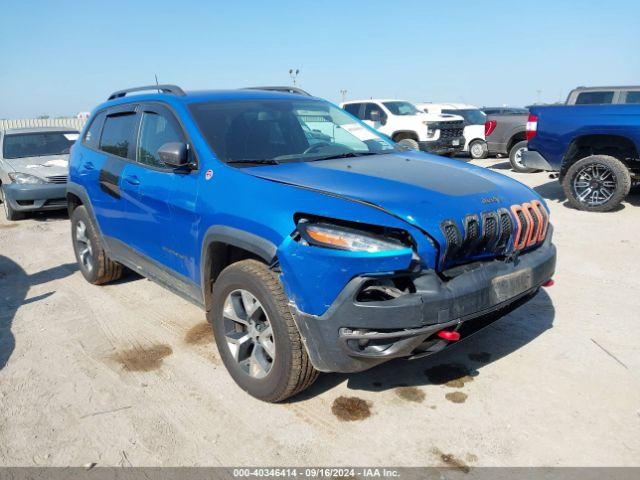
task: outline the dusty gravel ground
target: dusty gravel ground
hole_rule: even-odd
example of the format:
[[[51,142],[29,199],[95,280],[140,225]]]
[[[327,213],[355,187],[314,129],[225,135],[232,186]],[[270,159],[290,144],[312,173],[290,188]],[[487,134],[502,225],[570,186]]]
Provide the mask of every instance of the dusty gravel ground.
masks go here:
[[[393,362],[358,375],[323,375],[312,389],[288,403],[273,406],[253,399],[236,387],[222,365],[200,310],[147,280],[131,275],[113,285],[98,287],[86,283],[75,266],[65,214],[40,215],[14,224],[0,220],[0,465],[81,465],[94,462],[101,466],[256,465],[436,465],[473,466],[640,465],[640,196],[631,197],[621,210],[606,214],[583,213],[567,208],[559,185],[546,174],[513,174],[504,160],[489,159],[477,163],[514,177],[531,186],[549,200],[559,254],[555,286],[468,341],[429,359]]]

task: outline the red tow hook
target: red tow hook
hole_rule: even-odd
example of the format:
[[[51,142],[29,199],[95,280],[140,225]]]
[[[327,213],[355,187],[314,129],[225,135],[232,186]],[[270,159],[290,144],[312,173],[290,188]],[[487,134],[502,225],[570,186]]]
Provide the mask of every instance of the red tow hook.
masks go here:
[[[550,287],[554,285],[555,283],[553,279],[550,279],[541,285],[544,287]]]
[[[460,338],[460,334],[456,331],[452,331],[442,330],[438,332],[437,331],[437,336],[445,340],[450,341],[458,341]]]

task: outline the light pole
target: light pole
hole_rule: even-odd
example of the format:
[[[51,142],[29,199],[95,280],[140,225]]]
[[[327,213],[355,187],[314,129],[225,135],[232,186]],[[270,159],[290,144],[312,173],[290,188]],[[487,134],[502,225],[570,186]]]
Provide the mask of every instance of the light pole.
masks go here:
[[[299,69],[290,69],[289,72],[289,74],[293,82],[293,85],[295,88],[296,84],[296,80],[297,76],[299,73]]]
[[[342,98],[342,102],[344,102],[346,101],[346,97],[347,91],[346,89],[341,89],[340,91]]]

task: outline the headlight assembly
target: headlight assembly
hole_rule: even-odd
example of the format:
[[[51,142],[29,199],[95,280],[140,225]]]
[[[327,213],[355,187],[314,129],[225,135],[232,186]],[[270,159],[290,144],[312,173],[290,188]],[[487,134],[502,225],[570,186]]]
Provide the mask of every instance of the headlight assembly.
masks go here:
[[[405,244],[398,239],[346,227],[325,223],[311,223],[303,220],[298,223],[298,230],[302,238],[307,244],[329,248],[351,251],[372,253],[377,252],[400,250],[411,248],[410,246]]]
[[[10,172],[8,175],[13,182],[17,184],[44,184],[45,182],[44,180],[36,176],[18,172]]]

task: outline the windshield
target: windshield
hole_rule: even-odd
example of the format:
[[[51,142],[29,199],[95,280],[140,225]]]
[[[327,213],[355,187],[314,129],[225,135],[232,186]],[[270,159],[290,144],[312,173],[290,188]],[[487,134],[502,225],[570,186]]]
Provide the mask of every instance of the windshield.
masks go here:
[[[69,131],[67,132],[53,132],[14,134],[9,134],[4,137],[3,148],[3,157],[7,159],[14,159],[27,157],[57,155],[69,154],[70,148],[78,137],[78,132]]]
[[[250,162],[278,163],[290,161],[310,161],[336,156],[358,156],[393,151],[396,146],[342,110],[326,102],[318,100],[292,100],[272,99],[225,102],[210,102],[193,104],[189,107],[196,124],[219,159],[226,162]]]
[[[392,114],[402,116],[411,115],[415,115],[421,112],[412,104],[408,102],[400,101],[394,101],[392,102],[383,102],[383,104],[386,108],[390,110]]]
[[[484,125],[486,120],[486,116],[483,112],[478,109],[443,109],[442,113],[462,116],[465,120],[465,124],[470,125]]]

